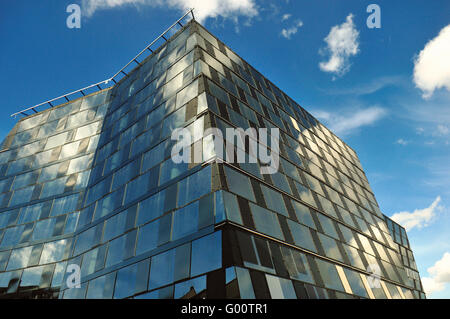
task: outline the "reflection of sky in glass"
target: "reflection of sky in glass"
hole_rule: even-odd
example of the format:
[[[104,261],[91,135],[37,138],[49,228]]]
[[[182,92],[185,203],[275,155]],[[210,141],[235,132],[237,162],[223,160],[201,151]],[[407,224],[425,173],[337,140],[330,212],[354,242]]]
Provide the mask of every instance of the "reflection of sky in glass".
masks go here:
[[[62,259],[63,257],[65,248],[67,243],[67,239],[63,239],[61,240],[45,244],[42,253],[41,257],[40,264],[44,264],[58,261]]]

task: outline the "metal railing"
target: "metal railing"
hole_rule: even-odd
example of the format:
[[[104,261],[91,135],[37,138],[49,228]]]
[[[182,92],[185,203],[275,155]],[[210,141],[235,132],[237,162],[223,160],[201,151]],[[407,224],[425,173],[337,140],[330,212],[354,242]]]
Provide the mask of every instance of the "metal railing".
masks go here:
[[[11,113],[11,117],[16,118],[17,115],[29,116],[26,112],[33,111],[34,113],[38,113],[37,108],[44,105],[55,106],[51,103],[65,98],[65,102],[70,102],[69,97],[75,95],[81,94],[81,96],[77,96],[76,98],[86,95],[85,91],[94,88],[101,90],[111,87],[117,83],[123,78],[129,74],[125,70],[129,65],[136,62],[138,66],[142,64],[137,59],[146,52],[149,51],[151,55],[157,48],[153,49],[151,48],[158,40],[162,39],[166,42],[169,40],[164,36],[176,26],[183,27],[182,21],[190,14],[195,21],[194,12],[193,8],[189,10],[180,18],[156,38],[124,66],[117,72],[111,77],[98,83],[92,84],[83,88],[60,96],[46,101],[12,114]],[[105,87],[101,88],[102,83]],[[148,55],[144,57],[144,59],[149,56]]]

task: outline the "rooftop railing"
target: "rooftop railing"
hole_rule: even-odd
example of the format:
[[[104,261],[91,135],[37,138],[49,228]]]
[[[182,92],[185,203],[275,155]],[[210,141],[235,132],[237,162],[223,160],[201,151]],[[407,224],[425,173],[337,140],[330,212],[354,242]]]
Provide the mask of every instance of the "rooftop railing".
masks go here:
[[[120,80],[128,75],[126,71],[127,68],[134,63],[141,65],[138,59],[142,57],[143,60],[154,52],[157,48],[152,48],[160,39],[164,39],[164,43],[168,41],[167,33],[171,32],[171,30],[177,27],[183,27],[182,21],[189,15],[195,20],[193,8],[189,10],[149,44],[133,58],[111,77],[99,82],[60,96],[27,108],[10,115],[15,119],[18,115],[29,116],[28,112],[38,113],[37,108],[42,107],[47,105],[54,108],[54,101],[56,105],[61,104],[57,101],[69,102],[74,99],[86,95],[87,92],[93,90],[102,90],[111,87],[120,81]],[[105,87],[101,87],[102,84]]]

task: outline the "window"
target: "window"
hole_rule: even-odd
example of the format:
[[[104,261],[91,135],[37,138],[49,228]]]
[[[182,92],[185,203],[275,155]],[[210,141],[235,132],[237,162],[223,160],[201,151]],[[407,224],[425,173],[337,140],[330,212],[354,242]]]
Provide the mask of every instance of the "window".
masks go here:
[[[40,264],[44,264],[59,261],[63,259],[64,255],[64,254],[68,240],[66,239],[62,239],[62,240],[46,243],[44,246],[40,260]]]
[[[11,162],[10,163],[7,171],[7,175],[14,175],[25,170],[29,168],[31,163],[30,162],[30,157],[26,157],[28,158],[24,158]]]
[[[112,188],[112,190],[114,190],[126,183],[135,177],[139,172],[139,161],[135,160],[115,172],[114,177]]]
[[[10,251],[4,251],[0,252],[0,271],[4,271],[6,267],[6,265],[10,256]]]
[[[223,200],[222,205],[226,206],[225,207],[226,215],[228,220],[235,222],[241,225],[243,225],[242,217],[241,216],[239,206],[237,201],[237,197],[234,195],[225,191],[222,192],[223,196]]]
[[[370,243],[370,240],[366,237],[358,233],[358,237],[363,247],[364,252],[367,252],[375,256],[375,253]]]
[[[124,186],[116,191],[104,197],[100,200],[97,203],[97,205],[95,213],[94,220],[96,220],[111,213],[121,206],[122,204],[123,197],[124,191]]]
[[[344,205],[342,201],[341,198],[337,192],[329,187],[325,185],[324,185],[327,191],[329,198],[335,203],[341,206],[345,206]]]
[[[41,114],[36,116],[30,117],[20,122],[20,130],[26,130],[36,126],[40,124],[44,121],[45,121],[45,115],[48,115],[45,113],[41,113]]]
[[[109,242],[107,259],[106,260],[106,267],[111,266],[120,262],[134,255],[135,251],[135,243],[137,231],[135,230],[124,235]]]
[[[216,231],[210,235],[203,237],[192,242],[192,250],[191,273],[192,277],[217,269],[222,266],[222,245],[221,241],[222,231]]]
[[[83,98],[82,103],[81,109],[91,108],[101,104],[105,103],[105,102],[109,96],[110,91],[105,91],[97,94],[86,96],[88,97]]]
[[[294,165],[282,158],[280,158],[280,160],[284,173],[294,179],[298,181],[301,181],[297,168]],[[256,121],[255,123],[257,123]]]
[[[0,193],[6,192],[10,190],[11,183],[13,179],[13,178],[9,178],[11,179],[4,179],[1,181],[0,182]]]
[[[115,272],[97,278],[89,282],[87,293],[87,299],[111,299],[112,297],[114,286],[114,282],[116,273]]]
[[[121,269],[117,272],[117,276],[114,294],[114,298],[125,298],[141,292],[147,290],[147,285],[149,269],[149,264],[150,258],[140,262],[126,267]]]
[[[349,284],[353,293],[354,294],[365,298],[369,298],[368,294],[365,288],[359,273],[351,270],[347,268],[344,268],[344,272],[347,278]]]
[[[20,286],[23,287],[39,287],[41,282],[41,278],[43,274],[44,268],[44,266],[42,266],[38,267],[28,268],[24,270],[20,281]]]
[[[191,252],[191,245],[192,244],[189,243],[182,245],[175,248],[174,267],[174,281],[178,281],[189,277],[190,270]]]
[[[164,117],[164,114],[165,110],[164,105],[162,105],[155,109],[151,112],[149,114],[147,117],[147,128],[150,128],[157,124],[161,122],[161,121]],[[152,99],[150,98],[148,101],[149,101]]]
[[[147,173],[142,175],[127,184],[125,200],[125,203],[129,203],[148,192],[150,183],[149,184],[150,178],[150,172]]]
[[[165,144],[164,142],[159,144],[144,154],[144,156],[142,166],[142,171],[144,172],[158,164],[163,161],[164,157],[164,152]]]
[[[136,252],[136,255],[138,255],[154,249],[158,246],[160,220],[156,220],[140,228],[138,236],[138,240]]]
[[[301,200],[314,207],[317,208],[317,205],[313,196],[310,190],[299,183],[295,181],[294,182],[297,189]]]
[[[39,203],[31,206],[29,206],[22,208],[20,216],[18,222],[17,220],[17,224],[22,224],[34,221],[35,221],[40,218],[39,217],[42,211],[44,206],[43,203]],[[2,221],[1,223],[0,221],[0,225],[3,225]]]
[[[106,221],[104,233],[102,242],[108,241],[117,236],[122,234],[130,228],[134,227],[135,214],[135,210],[131,208],[113,216]]]
[[[78,128],[76,133],[75,140],[81,139],[95,134],[96,133],[100,123],[98,120],[98,122],[92,123],[88,125]]]
[[[388,282],[385,282],[385,284],[393,300],[394,299],[402,299],[402,297],[399,291],[398,286],[395,285]]]
[[[151,290],[169,284],[173,281],[174,265],[175,249],[170,250],[165,252],[157,255],[151,258],[150,275],[148,289]]]
[[[57,216],[69,213],[75,210],[77,205],[79,194],[75,194],[73,195],[59,198],[54,200],[53,207],[52,206],[51,216]]]
[[[341,224],[338,224],[338,226],[343,236],[346,243],[358,249],[360,248],[358,244],[355,239],[353,231],[347,227]]]
[[[197,172],[191,175],[187,178],[180,181],[178,187],[180,191],[178,193],[178,206],[182,206],[210,192],[211,186],[211,168],[212,167],[208,166]]]
[[[351,214],[346,210],[338,206],[338,209],[342,218],[345,223],[355,228],[356,228],[356,226],[352,218],[351,219]]]
[[[103,268],[104,266],[105,257],[106,253],[106,245],[103,245],[87,252],[83,256],[81,268],[81,274],[82,278],[83,278]]]
[[[65,132],[63,133],[49,137],[46,144],[45,148],[46,150],[63,144],[66,142],[68,135],[69,132]]]
[[[184,107],[180,109],[171,114],[164,120],[162,132],[162,136],[165,137],[171,135],[173,130],[177,128],[181,128],[185,122],[186,108],[187,107]]]
[[[133,157],[141,153],[149,147],[150,147],[157,143],[160,138],[160,128],[154,128],[154,129],[146,131],[146,132],[142,134],[133,141],[132,146],[131,155],[129,156]],[[125,160],[128,156],[128,154],[124,154],[126,155]],[[159,125],[161,124],[160,122]]]
[[[23,231],[25,227],[24,225],[20,225],[15,227],[9,228],[5,230],[1,244],[1,247],[5,247],[12,246],[17,244],[21,238]]]
[[[179,299],[188,296],[197,295],[202,292],[206,291],[206,276],[202,276],[193,279],[184,281],[175,285],[174,296],[175,299]]]
[[[318,213],[317,215],[320,223],[325,234],[339,240],[339,237],[334,224],[332,220],[328,217],[325,216],[325,215]]]
[[[191,52],[181,59],[168,69],[167,74],[167,79],[169,80],[171,79],[180,72],[193,63],[193,53],[191,50]]]
[[[75,256],[89,249],[94,245],[100,242],[100,240],[103,228],[103,223],[101,223],[97,225],[93,227],[92,227],[78,235],[77,238],[73,255]]]
[[[212,95],[222,102],[228,105],[230,105],[228,94],[221,88],[214,83],[212,81],[208,80],[208,86]]]
[[[240,297],[243,299],[255,299],[254,291],[253,288],[250,275],[248,269],[237,267],[235,268],[236,272],[238,283]]]
[[[87,285],[87,283],[82,283],[80,288],[74,289],[67,289],[65,290],[63,295],[63,299],[84,299],[85,297]]]
[[[165,191],[161,191],[139,203],[139,212],[137,224],[141,225],[158,217],[163,213],[164,213],[164,209]]]
[[[342,291],[344,291],[344,289],[335,265],[317,258],[315,258],[317,265],[323,281],[326,288]]]
[[[192,141],[195,142],[199,140],[203,137],[204,129],[204,122],[205,116],[202,116],[194,121],[194,122],[190,124],[185,128],[190,132],[192,139]]]
[[[17,249],[12,251],[6,270],[10,270],[27,267],[31,254],[33,247],[30,246],[28,247]]]
[[[333,216],[333,217],[338,218],[338,217],[332,202],[327,199],[326,198],[319,195],[318,196],[319,200],[321,204],[323,211],[327,214]]]
[[[298,246],[312,251],[317,252],[316,248],[311,235],[309,228],[294,222],[292,220],[288,219],[288,225],[295,243]]]
[[[159,182],[159,186],[177,177],[186,171],[187,171],[188,167],[187,163],[181,163],[177,164],[171,159],[169,159],[162,163],[161,170],[161,174]]]
[[[227,178],[228,184],[229,189],[233,192],[250,200],[251,201],[255,202],[255,198],[252,189],[251,183],[249,178],[233,169],[229,168],[228,166],[224,166],[225,172]]]
[[[37,178],[37,174],[34,172],[30,172],[25,174],[19,175],[16,176],[13,184],[11,189],[13,190],[25,187],[31,184],[34,184]],[[0,187],[0,192],[2,192],[1,189]]]
[[[318,233],[319,239],[321,243],[324,250],[326,256],[330,258],[331,258],[344,262],[342,255],[337,245],[337,242],[333,239],[327,236],[320,233]]]
[[[15,191],[11,199],[9,206],[13,206],[21,204],[27,202],[29,202],[31,199],[32,193],[33,195],[34,186],[29,186],[31,187],[24,188],[20,190]]]
[[[173,216],[173,221],[172,240],[177,240],[188,235],[193,233],[197,230],[198,226],[199,212],[199,202],[197,201],[193,203],[176,211]]]
[[[284,236],[283,236],[279,222],[276,214],[269,211],[250,202],[250,207],[256,229],[256,230],[268,235],[279,239],[284,240]]]
[[[265,274],[270,293],[272,299],[296,299],[296,295],[293,286],[292,282],[290,280],[273,276],[268,274]]]
[[[287,217],[289,217],[287,210],[285,206],[284,201],[282,195],[278,192],[272,189],[265,186],[266,185],[261,185],[261,187],[264,197],[266,203],[269,209],[273,210],[278,213],[282,214]]]
[[[67,179],[67,175],[63,177],[59,178],[43,184],[43,186],[41,194],[40,193],[40,198],[44,198],[57,195],[64,193],[66,183]]]
[[[365,269],[364,265],[358,252],[358,250],[350,246],[343,244],[344,249],[349,259],[352,266],[357,267],[361,269]]]
[[[65,273],[63,272],[65,271],[67,262],[56,263],[52,279],[51,287],[60,287]]]
[[[294,200],[291,200],[292,205],[295,211],[297,218],[299,222],[311,228],[316,229],[316,227],[313,218],[312,219],[310,208]]]
[[[300,280],[306,282],[314,284],[314,281],[310,267],[305,255],[297,250],[287,248],[286,246],[281,248],[284,263],[288,271],[289,275],[292,279]]]
[[[55,224],[56,220],[56,218],[51,218],[47,219],[36,222],[32,236],[33,241],[34,240],[38,240],[52,237]]]
[[[275,173],[271,175],[272,180],[275,186],[279,188],[287,193],[292,195],[292,191],[291,190],[288,182],[286,176],[282,174],[279,172],[275,172]]]

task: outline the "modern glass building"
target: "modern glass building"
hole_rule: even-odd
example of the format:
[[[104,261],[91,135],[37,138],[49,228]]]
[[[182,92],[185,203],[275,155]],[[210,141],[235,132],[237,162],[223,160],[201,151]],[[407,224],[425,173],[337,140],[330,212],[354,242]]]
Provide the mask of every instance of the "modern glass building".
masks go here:
[[[355,152],[322,124],[198,23],[192,20],[123,79],[112,87],[21,119],[5,139],[0,152],[0,298],[346,298],[425,298],[419,276],[405,231],[382,214]],[[212,135],[204,133],[210,128],[233,128],[279,128],[279,170],[273,174],[261,174],[260,163],[235,163],[217,160],[218,151]],[[170,155],[176,141],[171,139],[172,130],[185,126],[193,135],[192,154],[201,154],[194,162],[175,164]],[[76,268],[80,266],[81,288],[69,288]]]

